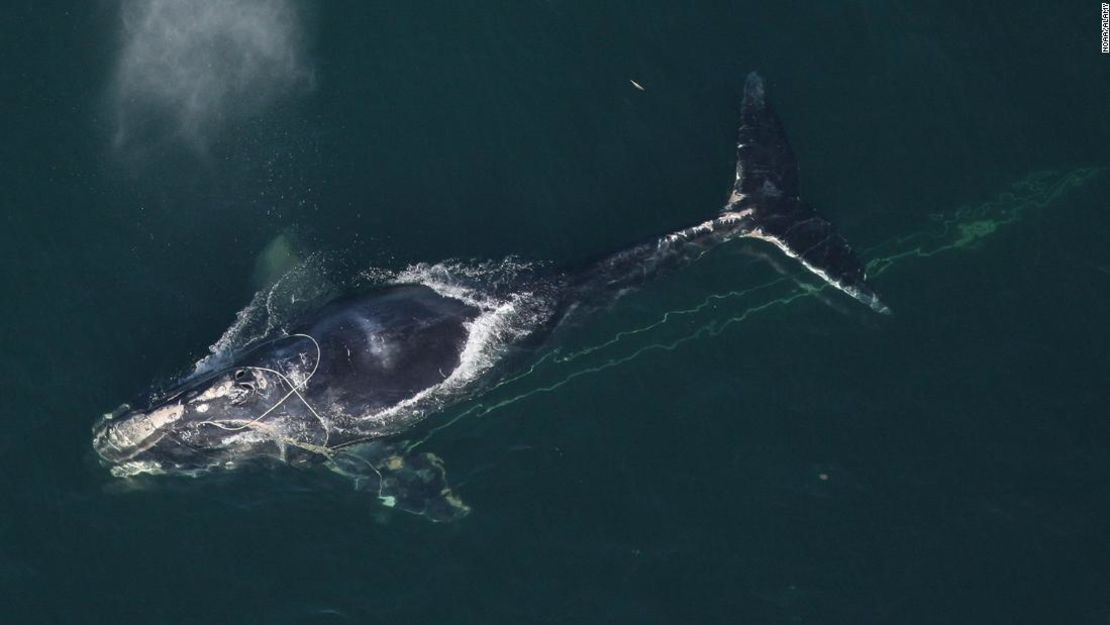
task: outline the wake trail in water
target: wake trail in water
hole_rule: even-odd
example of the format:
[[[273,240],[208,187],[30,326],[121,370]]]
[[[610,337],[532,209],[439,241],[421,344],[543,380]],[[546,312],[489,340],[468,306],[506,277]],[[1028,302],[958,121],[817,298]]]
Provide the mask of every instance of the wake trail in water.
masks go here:
[[[494,386],[472,404],[409,445],[410,450],[423,444],[437,433],[467,417],[481,417],[541,394],[552,392],[577,379],[629,363],[651,352],[670,352],[697,340],[716,336],[758,314],[821,294],[830,287],[824,283],[816,285],[794,283],[785,276],[751,288],[711,294],[695,306],[668,311],[651,323],[615,333],[611,338],[564,354],[557,347],[542,355],[530,368]],[[1084,185],[1105,171],[1105,167],[1088,167],[1066,172],[1041,171],[1030,174],[994,199],[976,206],[961,208],[948,215],[936,214],[930,219],[940,226],[896,238],[867,250],[865,256],[875,256],[868,264],[868,275],[875,278],[911,258],[926,258],[950,252],[971,250],[1006,226],[1018,222],[1026,213],[1051,206],[1068,193]],[[639,336],[649,336],[681,317],[710,316],[694,329],[674,339],[635,345],[632,341]],[[598,362],[590,362],[589,357],[629,344],[628,351]],[[736,302],[741,307],[723,317],[712,315],[721,303]],[[524,383],[527,388],[502,398],[497,397],[497,391]],[[785,292],[775,297],[773,289],[787,287]],[[555,378],[548,383],[534,378]],[[586,358],[577,369],[571,365]]]

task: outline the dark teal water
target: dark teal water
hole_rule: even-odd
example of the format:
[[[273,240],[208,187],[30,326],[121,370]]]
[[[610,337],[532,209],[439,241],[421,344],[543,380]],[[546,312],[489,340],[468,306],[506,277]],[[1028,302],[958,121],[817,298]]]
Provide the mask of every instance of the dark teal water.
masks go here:
[[[265,22],[294,35],[299,66],[248,75],[250,89],[199,105],[191,127],[148,113],[142,100],[116,90],[129,39],[116,3],[15,2],[0,17],[2,384],[0,454],[0,623],[1110,623],[1110,234],[1109,58],[1099,55],[1097,2],[581,2],[518,0],[511,2],[318,3]],[[553,339],[564,359],[543,361],[530,375],[436,419],[461,418],[429,440],[474,513],[446,526],[384,509],[330,473],[282,469],[120,486],[91,458],[90,427],[97,416],[202,357],[252,297],[255,259],[269,240],[292,229],[304,253],[323,251],[348,271],[454,258],[580,259],[700,220],[717,210],[730,183],[741,77],[760,69],[798,152],[804,192],[870,260],[876,285],[897,314],[883,319],[828,291],[809,296],[755,256],[761,246],[732,245],[622,301],[604,317]],[[188,58],[200,70],[159,85],[168,90],[218,71]],[[771,255],[791,277],[811,283],[787,261]],[[139,129],[120,142],[120,123]],[[147,41],[170,41],[172,27]]]

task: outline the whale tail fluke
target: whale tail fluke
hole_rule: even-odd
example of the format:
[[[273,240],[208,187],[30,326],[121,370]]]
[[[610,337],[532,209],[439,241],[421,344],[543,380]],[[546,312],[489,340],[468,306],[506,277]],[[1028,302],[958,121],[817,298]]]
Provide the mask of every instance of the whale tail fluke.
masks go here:
[[[739,197],[763,194],[791,197],[798,197],[798,165],[779,118],[767,103],[763,79],[753,71],[746,79],[741,110],[741,121],[737,151],[736,178],[730,205]]]
[[[576,276],[571,302],[612,297],[640,284],[663,269],[673,268],[693,261],[710,248],[740,237],[757,238],[771,243],[828,283],[878,312],[889,313],[889,309],[866,283],[864,267],[845,240],[835,231],[832,224],[799,198],[798,165],[780,120],[768,102],[764,82],[754,71],[747,77],[741,111],[735,180],[725,206],[717,217],[605,257]]]
[[[864,267],[845,239],[838,234],[830,223],[799,197],[798,184],[798,165],[779,118],[767,100],[765,86],[759,75],[754,72],[748,75],[745,85],[737,152],[736,179],[722,215],[743,215],[748,224],[743,235],[768,241],[790,256],[799,260],[803,266],[833,286],[881,313],[891,312],[867,284]]]

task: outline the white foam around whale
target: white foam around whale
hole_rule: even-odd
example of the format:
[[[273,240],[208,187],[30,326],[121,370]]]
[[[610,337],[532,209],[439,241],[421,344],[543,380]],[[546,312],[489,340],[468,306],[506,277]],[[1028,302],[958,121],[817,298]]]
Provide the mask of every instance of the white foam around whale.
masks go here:
[[[209,353],[194,364],[192,375],[202,374],[221,367],[240,350],[248,345],[283,334],[287,325],[295,321],[299,316],[324,303],[335,293],[336,287],[329,276],[325,256],[314,254],[288,268],[270,284],[256,292],[249,303],[237,313],[231,325],[208,349]]]
[[[530,265],[508,259],[500,262],[466,262],[418,263],[397,271],[375,268],[363,271],[355,281],[360,288],[405,284],[426,286],[442,296],[460,301],[479,310],[479,314],[466,324],[467,336],[458,365],[439,383],[395,405],[371,415],[346,415],[331,424],[338,429],[345,429],[341,421],[370,419],[386,430],[393,430],[416,421],[434,411],[466,389],[494,366],[512,345],[539,327],[551,313],[551,303],[543,295],[522,287],[521,275],[535,269]],[[304,308],[319,305],[331,287],[322,291],[319,285],[328,283],[323,262],[316,258],[291,270],[272,286],[257,292],[248,305],[237,313],[235,321],[209,349],[210,353],[195,364],[194,373],[199,374],[224,366],[236,353],[252,343],[283,334]],[[339,416],[340,406],[327,411]]]
[[[539,327],[550,313],[550,304],[542,296],[527,290],[510,291],[500,294],[496,293],[529,266],[510,260],[494,263],[469,264],[458,262],[413,265],[397,273],[390,282],[396,284],[420,284],[430,288],[442,296],[459,300],[481,310],[475,319],[466,324],[467,338],[460,355],[459,364],[439,383],[391,407],[367,417],[385,426],[412,423],[440,407],[492,368],[513,344]],[[479,287],[483,282],[487,289]]]

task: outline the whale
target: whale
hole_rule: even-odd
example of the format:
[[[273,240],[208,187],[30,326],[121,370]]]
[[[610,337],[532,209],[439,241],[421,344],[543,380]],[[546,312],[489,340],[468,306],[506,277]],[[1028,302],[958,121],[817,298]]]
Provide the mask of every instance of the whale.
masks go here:
[[[526,273],[498,286],[502,296],[494,306],[454,290],[402,279],[361,292],[344,294],[304,314],[277,335],[250,343],[223,358],[220,365],[193,372],[135,406],[125,404],[98,419],[92,427],[92,446],[100,462],[118,479],[145,474],[198,475],[267,463],[306,467],[323,465],[343,475],[387,505],[437,521],[451,521],[467,515],[471,508],[452,490],[441,458],[402,444],[404,435],[420,422],[467,397],[486,380],[513,367],[539,348],[554,329],[599,309],[661,273],[690,264],[712,248],[741,238],[765,241],[839,291],[883,315],[891,311],[867,282],[864,265],[832,224],[799,196],[797,161],[759,74],[751,73],[743,85],[735,177],[723,206],[700,222],[574,266]]]

